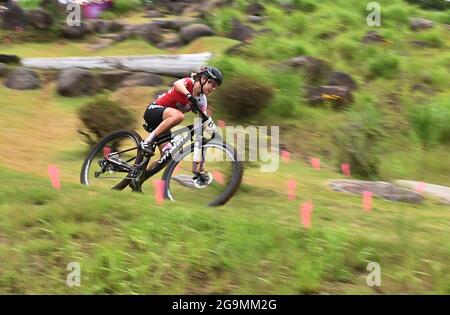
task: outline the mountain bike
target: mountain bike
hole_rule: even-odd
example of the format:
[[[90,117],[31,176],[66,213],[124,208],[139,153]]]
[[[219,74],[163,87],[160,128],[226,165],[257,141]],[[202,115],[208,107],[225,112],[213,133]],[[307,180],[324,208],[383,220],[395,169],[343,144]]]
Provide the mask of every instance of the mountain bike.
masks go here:
[[[151,163],[152,156],[140,149],[141,136],[134,131],[126,130],[120,130],[110,133],[99,141],[89,152],[82,166],[80,178],[81,183],[85,185],[122,190],[128,187],[137,192],[145,192],[147,188],[146,181],[164,169],[162,176],[162,186],[163,197],[173,201],[196,200],[209,206],[219,206],[224,204],[232,198],[240,185],[243,175],[243,164],[239,160],[235,149],[225,142],[218,132],[205,132],[204,122],[209,120],[215,126],[211,119],[201,111],[197,111],[199,118],[192,124],[158,137],[154,140],[152,149],[155,153],[158,145],[171,141],[172,148],[162,153],[158,159]],[[148,124],[142,125],[146,131],[152,132]]]

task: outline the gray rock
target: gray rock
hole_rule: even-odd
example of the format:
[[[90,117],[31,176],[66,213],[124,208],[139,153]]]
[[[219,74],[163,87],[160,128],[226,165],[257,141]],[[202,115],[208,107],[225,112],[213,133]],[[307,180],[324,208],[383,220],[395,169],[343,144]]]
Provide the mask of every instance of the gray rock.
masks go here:
[[[434,22],[433,21],[422,18],[411,18],[410,21],[410,28],[414,31],[419,31],[431,28],[434,26]]]
[[[328,85],[331,86],[345,86],[349,88],[350,90],[354,90],[357,89],[357,84],[349,74],[343,72],[335,71],[334,71],[329,75],[328,80]]]
[[[362,42],[366,44],[375,43],[385,43],[386,41],[387,40],[376,31],[368,31],[365,35],[362,40]]]
[[[0,61],[1,63],[12,64],[16,64],[20,63],[20,57],[19,57],[15,55],[0,54]]]
[[[102,34],[111,33],[115,33],[123,31],[125,27],[123,24],[115,21],[102,20],[98,20],[94,22],[95,27],[95,31],[98,33]]]
[[[320,59],[314,57],[308,56],[298,56],[287,60],[282,63],[283,64],[294,69],[301,70],[306,76],[309,82],[317,82],[327,77],[330,70],[330,66],[324,61]]]
[[[79,26],[69,26],[66,24],[63,25],[61,29],[62,35],[64,38],[71,39],[80,39],[82,38],[90,32],[91,28],[85,23],[81,23],[81,25]]]
[[[369,181],[355,180],[336,180],[329,183],[329,184],[332,189],[339,192],[346,192],[358,195],[361,195],[363,191],[368,191],[372,192],[374,196],[392,201],[397,201],[417,204],[422,202],[423,198],[421,195],[415,192],[386,182],[378,181],[373,182]]]
[[[445,186],[419,182],[418,181],[402,180],[395,180],[394,182],[395,184],[415,191],[419,191],[420,194],[432,196],[438,198],[441,202],[445,204],[450,205],[450,187]]]
[[[146,24],[142,27],[142,36],[149,42],[153,44],[157,44],[161,42],[162,38],[161,30],[157,23],[150,23]]]
[[[102,85],[102,87],[110,90],[114,90],[118,88],[124,80],[132,74],[131,72],[118,70],[111,70],[113,71],[108,71],[100,73],[98,77]]]
[[[3,77],[7,75],[8,73],[8,69],[5,64],[1,63],[0,64],[0,77]]]
[[[259,3],[253,3],[249,5],[248,5],[246,9],[246,12],[248,15],[263,16],[265,12],[265,9],[263,5]]]
[[[155,9],[147,11],[146,15],[145,16],[145,17],[150,18],[158,18],[163,16],[163,14],[157,10]]]
[[[321,86],[317,87],[311,87],[307,89],[307,101],[312,105],[317,105],[322,104],[325,102],[330,102],[333,104],[333,108],[337,110],[344,108],[348,105],[353,102],[353,97],[349,88],[345,86]]]
[[[163,80],[161,76],[152,73],[148,73],[143,72],[139,73],[134,73],[127,77],[121,84],[122,87],[139,86],[159,86],[163,84]]]
[[[185,26],[181,28],[180,35],[184,42],[188,43],[192,41],[197,38],[207,36],[211,36],[215,35],[215,32],[208,26],[201,24],[190,24],[192,25]]]
[[[54,22],[53,18],[49,12],[43,9],[37,8],[39,9],[32,10],[28,12],[28,18],[29,24],[33,27],[37,29],[44,30],[48,30],[53,26],[53,22]]]
[[[24,10],[18,5],[13,2],[11,2],[7,5],[7,9],[2,15],[2,28],[8,30],[14,30],[17,28],[22,28],[22,29],[26,27],[28,23],[26,14]]]
[[[78,68],[70,69],[62,70],[59,74],[57,84],[57,91],[60,95],[65,96],[71,97],[85,95],[93,95],[97,93],[100,89],[101,85],[95,75],[90,72],[90,71]]]
[[[229,36],[230,38],[241,41],[245,42],[250,40],[256,32],[249,26],[241,23],[237,20],[234,20],[232,26],[231,32]]]
[[[265,19],[264,17],[260,16],[253,15],[249,15],[247,18],[247,20],[251,23],[255,23],[257,24],[262,23]]]
[[[5,86],[12,89],[21,90],[36,89],[40,87],[40,81],[39,76],[36,72],[29,69],[23,68],[18,68],[11,72],[7,77],[5,84]]]
[[[158,48],[161,49],[169,49],[178,48],[182,46],[183,46],[183,42],[181,39],[177,38],[172,38],[174,39],[169,39],[165,40],[155,46]]]

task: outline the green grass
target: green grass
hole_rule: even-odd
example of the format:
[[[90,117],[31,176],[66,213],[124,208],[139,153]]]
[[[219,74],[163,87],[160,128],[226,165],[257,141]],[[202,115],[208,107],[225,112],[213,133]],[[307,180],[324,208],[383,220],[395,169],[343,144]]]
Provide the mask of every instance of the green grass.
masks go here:
[[[448,267],[446,261],[450,250],[447,240],[449,228],[445,223],[449,218],[448,207],[429,201],[420,206],[389,202],[375,199],[373,213],[362,212],[360,197],[331,192],[324,184],[325,178],[336,177],[326,166],[322,172],[312,170],[302,163],[296,162],[288,167],[284,164],[277,173],[265,175],[256,169],[247,169],[243,188],[227,206],[214,209],[207,209],[193,200],[182,204],[166,203],[162,206],[156,205],[153,196],[136,194],[129,192],[100,191],[83,187],[73,182],[62,181],[62,191],[53,190],[48,179],[22,174],[4,168],[0,169],[1,177],[10,179],[0,192],[0,253],[7,258],[0,261],[0,292],[5,293],[24,293],[165,294],[287,294],[322,293],[377,293],[365,285],[366,266],[369,261],[380,262],[382,270],[381,293],[449,293]],[[300,203],[307,200],[314,201],[313,227],[307,231],[299,225],[298,208]],[[69,287],[65,284],[67,264],[73,261],[81,264],[81,287]],[[285,187],[287,179],[298,179],[298,196],[295,202],[286,202]],[[260,185],[270,177],[271,185]]]

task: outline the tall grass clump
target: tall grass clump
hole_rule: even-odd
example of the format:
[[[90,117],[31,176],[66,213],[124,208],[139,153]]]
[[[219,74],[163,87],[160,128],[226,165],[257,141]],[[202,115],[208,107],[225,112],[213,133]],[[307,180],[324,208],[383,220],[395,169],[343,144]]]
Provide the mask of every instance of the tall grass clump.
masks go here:
[[[409,113],[409,118],[414,134],[420,141],[424,149],[428,149],[439,143],[447,144],[450,143],[450,102],[448,96],[436,100],[430,104],[426,104],[416,105],[410,108]]]

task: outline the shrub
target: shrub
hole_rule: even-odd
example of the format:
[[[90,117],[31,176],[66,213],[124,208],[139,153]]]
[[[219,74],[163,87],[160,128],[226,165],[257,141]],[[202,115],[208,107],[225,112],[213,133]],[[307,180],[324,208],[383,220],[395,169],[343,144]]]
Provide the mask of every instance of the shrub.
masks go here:
[[[113,6],[113,12],[120,14],[126,13],[140,8],[144,6],[140,0],[115,0]]]
[[[382,10],[381,23],[385,23],[394,25],[397,24],[407,25],[409,20],[409,15],[407,9],[404,5],[394,5],[384,8],[383,6]]]
[[[381,54],[375,57],[369,64],[369,69],[371,76],[378,77],[387,78],[387,79],[395,77],[399,70],[400,63],[399,58],[395,55],[391,53]]]
[[[357,55],[359,50],[359,46],[358,42],[349,39],[345,39],[337,42],[337,49],[339,53],[342,58],[349,61],[354,60],[356,55]]]
[[[432,30],[423,31],[417,35],[417,39],[426,42],[430,47],[437,48],[441,48],[445,46],[445,42],[443,38],[443,36],[439,31],[438,29],[434,29]]]
[[[231,32],[232,23],[234,19],[241,20],[241,13],[233,8],[225,8],[213,14],[208,14],[206,18],[207,23],[219,34],[226,34]]]
[[[269,105],[274,93],[270,86],[259,82],[249,77],[240,76],[233,78],[220,89],[218,95],[218,101],[223,109],[228,113],[231,118],[238,121],[242,121],[258,114]]]
[[[91,146],[98,142],[102,138],[109,133],[116,130],[133,128],[136,122],[132,113],[127,109],[117,103],[107,99],[106,96],[100,96],[94,101],[84,106],[79,109],[78,115],[85,128],[84,130],[79,130],[79,133],[86,137],[86,142]]]
[[[444,0],[405,0],[409,3],[418,5],[423,8],[425,9],[429,9],[444,10],[450,9],[450,4],[448,1]]]
[[[438,143],[450,143],[450,102],[446,96],[437,100],[433,103],[412,107],[409,113],[409,118],[415,134],[419,139],[425,149],[427,149]]]
[[[100,18],[104,20],[115,20],[116,18],[116,14],[114,12],[110,11],[105,11],[101,14]]]
[[[384,135],[381,128],[381,114],[373,105],[367,104],[359,111],[354,111],[348,112],[349,116],[349,122],[336,130],[332,135],[333,141],[337,147],[338,157],[338,165],[345,162],[350,164],[352,169],[352,173],[357,177],[363,178],[376,179],[379,171],[378,166],[380,162],[379,141]]]

